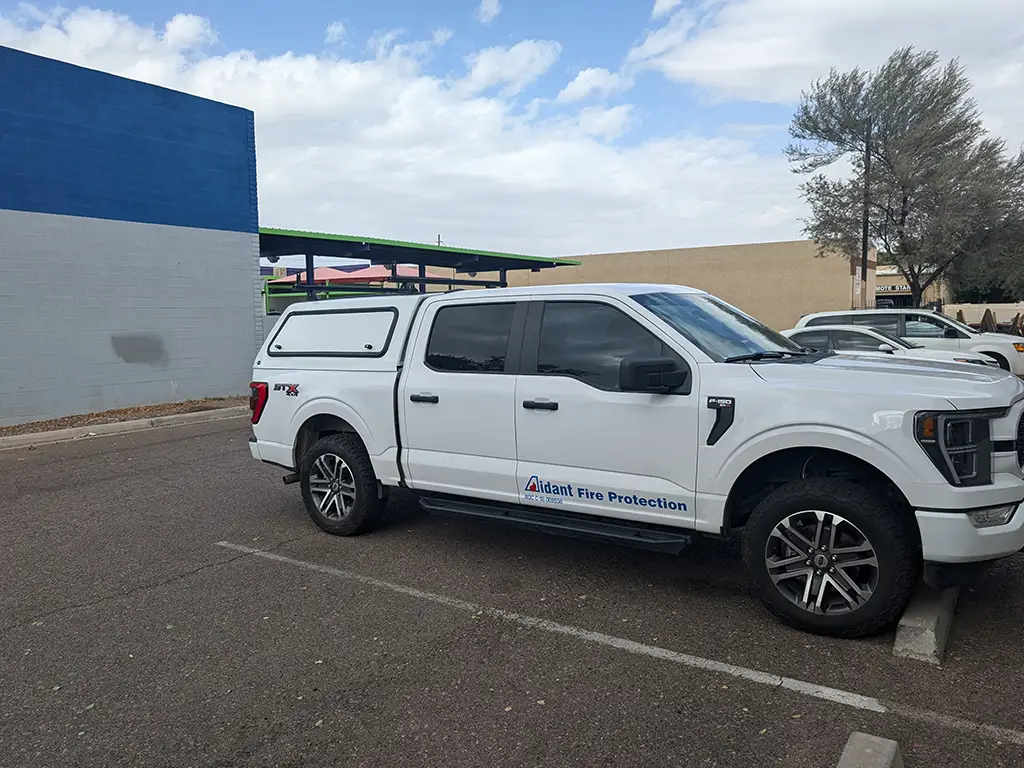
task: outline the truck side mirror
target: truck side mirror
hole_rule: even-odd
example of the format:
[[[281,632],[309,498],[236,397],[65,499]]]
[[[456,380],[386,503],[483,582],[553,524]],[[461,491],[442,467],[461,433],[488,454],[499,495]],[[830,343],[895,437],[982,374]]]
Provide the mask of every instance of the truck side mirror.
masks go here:
[[[959,338],[959,333],[956,328],[950,327],[946,327],[943,333],[943,337],[947,339],[955,339]]]
[[[878,346],[878,351],[891,354],[895,351],[895,347],[888,343],[883,343]]]
[[[656,394],[666,394],[685,388],[687,393],[690,374],[688,368],[680,368],[674,359],[666,357],[664,358],[626,358],[621,361],[619,375],[620,390],[624,392],[642,392]]]

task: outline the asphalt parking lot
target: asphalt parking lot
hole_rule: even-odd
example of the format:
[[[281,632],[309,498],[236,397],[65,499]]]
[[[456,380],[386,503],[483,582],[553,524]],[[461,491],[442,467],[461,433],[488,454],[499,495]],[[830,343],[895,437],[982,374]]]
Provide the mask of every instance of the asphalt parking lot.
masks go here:
[[[296,486],[282,486],[279,471],[251,461],[246,421],[238,419],[0,453],[0,764],[23,766],[662,766],[779,766],[813,768],[835,765],[852,730],[899,740],[906,766],[1019,766],[1024,763],[1024,556],[997,566],[962,598],[943,667],[892,657],[892,634],[865,641],[839,641],[806,635],[777,625],[747,593],[735,546],[702,541],[678,558],[427,516],[403,498],[391,504],[385,525],[363,537],[337,538],[319,532],[305,514]]]

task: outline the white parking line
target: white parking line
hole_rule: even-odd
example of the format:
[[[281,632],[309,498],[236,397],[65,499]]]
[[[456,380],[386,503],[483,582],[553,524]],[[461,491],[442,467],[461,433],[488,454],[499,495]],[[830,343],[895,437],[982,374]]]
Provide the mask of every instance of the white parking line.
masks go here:
[[[936,712],[925,710],[770,673],[678,652],[523,614],[492,608],[367,576],[221,540],[217,545],[231,550],[382,589],[476,615],[484,615],[527,627],[568,636],[635,654],[671,662],[706,671],[727,675],[770,687],[782,688],[799,694],[866,711],[894,714],[908,719],[939,726],[1002,742],[1024,745],[1024,732],[976,722]]]

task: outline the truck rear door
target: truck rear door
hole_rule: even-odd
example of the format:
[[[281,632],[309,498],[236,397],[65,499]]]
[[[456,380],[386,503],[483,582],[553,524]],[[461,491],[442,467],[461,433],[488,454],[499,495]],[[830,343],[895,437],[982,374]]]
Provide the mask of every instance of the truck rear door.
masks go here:
[[[487,300],[485,296],[468,294],[465,299],[425,302],[406,361],[399,393],[399,411],[403,444],[402,457],[408,484],[413,489],[513,502],[517,501],[515,415],[515,377],[527,304],[510,300]]]

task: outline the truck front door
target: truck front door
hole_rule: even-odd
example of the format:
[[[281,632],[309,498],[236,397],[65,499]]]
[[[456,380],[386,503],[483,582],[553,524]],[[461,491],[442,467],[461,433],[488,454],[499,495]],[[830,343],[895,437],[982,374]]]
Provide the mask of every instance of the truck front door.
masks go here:
[[[521,371],[516,381],[515,402],[519,494],[522,504],[670,524],[694,525],[698,402],[697,366],[672,349],[625,309],[603,298],[564,299],[531,303],[525,331]],[[673,357],[691,372],[690,394],[647,394],[619,390],[619,366],[624,357]]]
[[[399,394],[400,430],[403,444],[401,458],[410,488],[503,501],[517,502],[514,392],[519,350],[527,306],[524,302],[469,299],[460,302],[446,301],[425,304],[416,336],[407,356]]]

